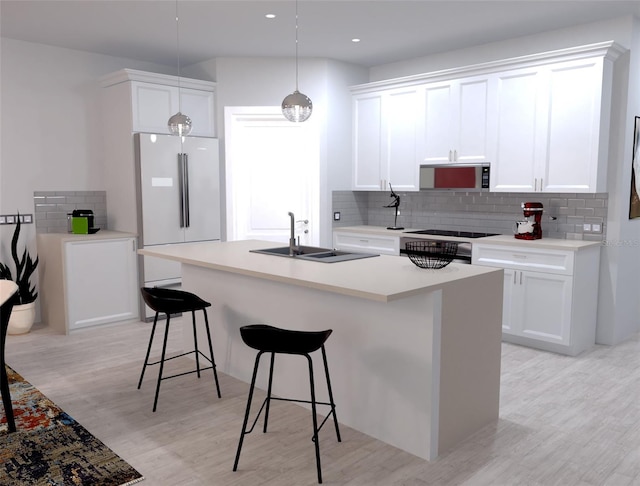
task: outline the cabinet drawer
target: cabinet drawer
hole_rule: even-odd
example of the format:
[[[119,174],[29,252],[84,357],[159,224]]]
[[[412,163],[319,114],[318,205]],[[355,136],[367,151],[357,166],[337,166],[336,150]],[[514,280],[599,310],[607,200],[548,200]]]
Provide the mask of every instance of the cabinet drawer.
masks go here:
[[[350,233],[334,232],[333,245],[335,249],[347,251],[353,251],[370,252],[391,255],[399,255],[399,237],[389,237],[355,233]]]
[[[472,264],[503,268],[509,268],[519,270],[525,270],[567,275],[573,275],[574,259],[574,252],[570,251],[524,248],[516,248],[509,246],[487,245],[473,243],[472,248]]]

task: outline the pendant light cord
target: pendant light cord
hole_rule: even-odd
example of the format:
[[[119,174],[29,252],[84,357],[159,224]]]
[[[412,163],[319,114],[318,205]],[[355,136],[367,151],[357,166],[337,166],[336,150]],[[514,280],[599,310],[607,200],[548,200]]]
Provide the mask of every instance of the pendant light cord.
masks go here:
[[[179,19],[178,4],[178,0],[176,0],[175,7],[176,32],[177,59],[178,81],[178,111],[181,112],[181,98],[180,94],[181,86],[181,77],[180,56],[180,52],[179,29]]]
[[[298,91],[298,0],[296,0],[295,5],[295,57],[296,71],[295,69],[296,77],[296,91]]]

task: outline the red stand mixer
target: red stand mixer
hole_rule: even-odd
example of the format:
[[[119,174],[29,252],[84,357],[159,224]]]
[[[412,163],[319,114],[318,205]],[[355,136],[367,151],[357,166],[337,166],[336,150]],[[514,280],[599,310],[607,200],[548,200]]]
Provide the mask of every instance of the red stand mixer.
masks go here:
[[[517,239],[531,240],[543,238],[542,237],[541,221],[543,212],[543,204],[539,202],[523,202],[521,206],[523,210],[523,215],[526,219],[522,221],[516,221],[514,229],[514,237]]]

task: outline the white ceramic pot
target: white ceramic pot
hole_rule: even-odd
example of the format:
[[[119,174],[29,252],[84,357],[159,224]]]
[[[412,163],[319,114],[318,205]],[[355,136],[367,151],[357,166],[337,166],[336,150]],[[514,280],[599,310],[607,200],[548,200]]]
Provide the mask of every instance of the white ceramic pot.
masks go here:
[[[10,317],[8,329],[7,333],[12,335],[28,333],[34,323],[36,311],[34,302],[26,304],[14,305]]]

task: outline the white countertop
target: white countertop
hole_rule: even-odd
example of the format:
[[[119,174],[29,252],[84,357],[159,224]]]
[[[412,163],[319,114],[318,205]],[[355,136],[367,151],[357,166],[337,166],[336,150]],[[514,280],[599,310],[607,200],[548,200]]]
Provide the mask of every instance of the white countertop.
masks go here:
[[[107,230],[102,230],[102,229],[94,234],[75,234],[66,232],[64,233],[39,233],[37,238],[41,238],[44,241],[49,241],[51,242],[56,241],[62,243],[74,241],[93,240],[112,239],[132,237],[136,237],[137,235],[133,233],[124,232]]]
[[[517,239],[512,235],[500,235],[478,238],[472,238],[432,235],[416,234],[407,234],[408,231],[415,231],[420,229],[408,228],[401,230],[389,230],[384,227],[361,225],[363,226],[338,227],[333,230],[363,234],[405,237],[422,239],[443,240],[478,243],[488,243],[525,248],[548,249],[570,250],[577,251],[581,249],[602,245],[602,242],[596,241],[572,240],[549,238],[543,238],[536,240],[523,240]]]
[[[201,267],[296,285],[378,301],[386,302],[434,290],[457,281],[502,270],[493,268],[452,263],[443,269],[435,270],[417,268],[408,258],[383,255],[376,257],[333,263],[324,263],[277,256],[252,253],[248,250],[287,246],[282,244],[266,241],[248,240],[246,241],[189,243],[148,247],[138,250],[139,254],[172,260]]]

